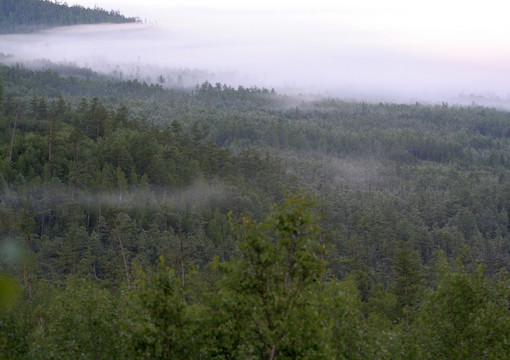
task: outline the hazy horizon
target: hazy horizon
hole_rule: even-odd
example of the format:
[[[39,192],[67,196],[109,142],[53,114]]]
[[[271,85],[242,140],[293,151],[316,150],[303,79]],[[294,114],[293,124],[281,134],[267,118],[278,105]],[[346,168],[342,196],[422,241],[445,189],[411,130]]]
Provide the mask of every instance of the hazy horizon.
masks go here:
[[[426,7],[417,8],[396,0],[383,4],[369,0],[347,5],[318,0],[312,5],[303,2],[273,3],[266,1],[239,3],[220,1],[213,7],[197,0],[189,2],[178,1],[168,4],[164,1],[148,0],[143,3],[117,0],[91,1],[81,0],[68,3],[117,10],[127,16],[140,16],[147,24],[77,26],[53,29],[31,34],[0,36],[0,52],[13,54],[19,59],[48,59],[55,62],[64,61],[106,72],[117,71],[154,80],[172,69],[196,69],[208,74],[204,80],[225,82],[234,85],[269,87],[281,92],[299,92],[329,94],[360,99],[371,98],[404,101],[446,101],[460,96],[473,94],[509,100],[510,66],[510,50],[505,41],[510,29],[497,7],[489,11],[491,5],[499,5],[491,1],[482,7],[467,4],[457,7],[434,1]]]

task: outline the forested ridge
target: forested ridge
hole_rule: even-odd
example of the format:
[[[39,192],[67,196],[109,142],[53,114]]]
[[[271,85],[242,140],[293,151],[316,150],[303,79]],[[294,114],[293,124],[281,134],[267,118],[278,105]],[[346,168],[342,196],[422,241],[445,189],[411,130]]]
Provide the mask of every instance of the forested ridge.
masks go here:
[[[57,1],[43,0],[0,0],[0,33],[23,33],[37,31],[53,27],[86,24],[111,23],[121,23],[140,22],[139,18],[126,17],[114,10],[108,11],[96,6],[93,10],[79,5],[69,6],[65,3]]]
[[[510,265],[510,112],[474,105],[472,106],[348,102],[331,98],[280,95],[271,90],[204,83],[188,90],[171,89],[137,80],[121,81],[86,69],[32,70],[20,66],[0,66],[0,237],[0,355],[7,359],[129,358],[228,359],[367,359],[504,359],[510,351],[509,281],[507,271]]]

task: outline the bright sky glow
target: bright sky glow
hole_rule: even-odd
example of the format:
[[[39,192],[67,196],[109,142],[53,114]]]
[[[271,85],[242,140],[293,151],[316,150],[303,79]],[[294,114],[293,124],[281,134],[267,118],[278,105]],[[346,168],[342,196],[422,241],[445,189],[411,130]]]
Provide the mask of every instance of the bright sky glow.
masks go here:
[[[386,33],[392,40],[419,48],[462,49],[467,50],[499,48],[503,47],[508,55],[510,48],[510,23],[507,18],[510,5],[507,1],[497,0],[474,1],[470,0],[431,0],[424,2],[405,0],[358,0],[354,1],[306,0],[281,1],[275,0],[252,0],[238,1],[220,0],[211,2],[210,0],[177,0],[173,1],[159,0],[132,1],[128,0],[76,0],[70,4],[76,3],[88,7],[99,6],[106,9],[114,9],[128,15],[139,16],[143,19],[164,23],[177,12],[186,11],[208,12],[212,21],[218,12],[265,14],[278,14],[284,23],[287,17],[300,14],[309,19],[350,27],[356,30],[364,30],[375,35],[381,32]]]
[[[147,0],[143,1],[115,0],[86,0],[74,1],[83,6],[93,7],[97,5],[106,9],[117,9],[128,15],[136,15],[148,20],[163,24],[180,12],[196,11],[208,13],[211,22],[219,13],[242,14],[251,13],[262,17],[276,13],[282,24],[274,24],[277,28],[298,15],[302,16],[303,25],[327,27],[333,33],[339,29],[346,29],[362,35],[357,40],[402,49],[407,52],[447,59],[492,63],[502,66],[508,64],[505,70],[510,70],[510,22],[508,18],[510,4],[503,0],[486,0],[482,1],[462,0],[432,0],[419,2],[410,0],[358,0],[354,1],[302,0],[285,1],[271,0],[252,0],[238,1],[220,0],[211,2],[210,0]]]

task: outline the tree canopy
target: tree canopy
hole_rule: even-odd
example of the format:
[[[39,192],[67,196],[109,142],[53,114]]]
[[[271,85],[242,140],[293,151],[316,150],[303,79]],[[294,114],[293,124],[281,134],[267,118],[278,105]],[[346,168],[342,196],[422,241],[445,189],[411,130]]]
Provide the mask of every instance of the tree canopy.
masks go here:
[[[86,8],[80,5],[68,6],[67,3],[62,3],[58,1],[42,0],[0,0],[0,33],[19,33],[36,31],[52,27],[85,24],[112,23],[121,23],[140,22],[138,18],[131,18],[121,15],[119,11],[108,11],[96,6],[94,9]]]
[[[19,66],[0,66],[0,229],[0,356],[11,359],[52,358],[236,358],[406,359],[411,358],[504,358],[509,349],[508,272],[510,265],[510,130],[510,112],[478,106],[364,103],[322,98],[306,100],[263,89],[204,83],[191,89],[169,88],[137,80],[123,81],[85,69],[62,67],[38,71]]]

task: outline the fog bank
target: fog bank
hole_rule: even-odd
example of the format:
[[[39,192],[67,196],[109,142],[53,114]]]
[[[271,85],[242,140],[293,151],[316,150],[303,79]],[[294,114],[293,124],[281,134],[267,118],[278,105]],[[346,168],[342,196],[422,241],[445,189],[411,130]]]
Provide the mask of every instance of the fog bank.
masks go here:
[[[498,66],[500,58],[492,62],[453,58],[439,53],[418,52],[389,40],[390,36],[384,31],[365,30],[323,15],[305,15],[300,12],[286,14],[274,13],[182,10],[174,14],[163,24],[88,25],[58,28],[30,34],[0,36],[0,52],[13,54],[16,60],[47,59],[56,62],[71,62],[100,72],[113,73],[120,78],[134,78],[154,82],[163,79],[167,85],[178,83],[176,69],[195,70],[192,81],[201,82],[206,80],[237,85],[275,88],[278,92],[302,93],[318,93],[357,99],[399,101],[451,101],[461,94],[468,99],[474,94],[505,102],[509,99],[510,72],[504,65]]]

